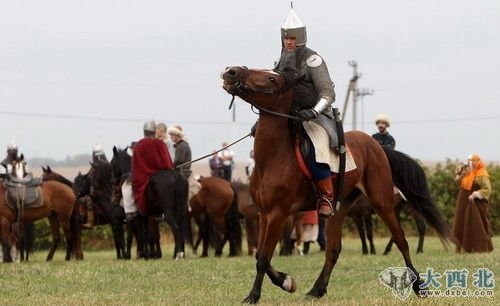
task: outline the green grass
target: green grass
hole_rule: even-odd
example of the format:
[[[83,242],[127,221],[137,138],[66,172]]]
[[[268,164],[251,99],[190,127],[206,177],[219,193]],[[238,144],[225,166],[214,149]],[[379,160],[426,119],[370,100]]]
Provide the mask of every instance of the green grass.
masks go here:
[[[228,305],[239,304],[250,290],[255,274],[255,260],[247,256],[236,258],[191,258],[176,262],[171,259],[171,249],[167,248],[163,259],[152,261],[133,260],[129,261],[117,261],[112,250],[86,252],[84,262],[64,262],[62,249],[58,250],[55,260],[50,263],[43,262],[47,252],[35,252],[33,262],[18,264],[0,264],[0,305],[102,305],[106,304],[125,305]],[[396,249],[389,256],[375,255],[362,256],[360,250],[360,242],[356,239],[345,239],[342,253],[332,275],[327,295],[319,300],[306,298],[305,293],[310,289],[322,266],[324,257],[315,245],[310,256],[274,257],[273,264],[278,270],[287,272],[294,277],[298,284],[298,291],[291,295],[272,285],[267,277],[264,283],[261,300],[262,305],[328,305],[332,304],[353,305],[394,305],[402,303],[391,294],[390,290],[378,281],[378,274],[389,266],[403,266],[403,259]],[[411,237],[409,241],[415,266],[423,273],[428,266],[443,274],[446,269],[468,268],[471,273],[480,267],[487,267],[495,273],[496,283],[499,284],[500,269],[499,258],[500,237],[495,237],[493,242],[497,249],[489,254],[455,254],[452,250],[446,253],[437,238],[429,237],[425,239],[424,254],[414,255],[416,238]],[[413,305],[471,304],[500,305],[499,290],[497,285],[494,298],[434,298],[420,299],[413,295],[403,303]],[[380,254],[386,239],[376,239],[376,247]],[[472,288],[470,274],[467,286]]]

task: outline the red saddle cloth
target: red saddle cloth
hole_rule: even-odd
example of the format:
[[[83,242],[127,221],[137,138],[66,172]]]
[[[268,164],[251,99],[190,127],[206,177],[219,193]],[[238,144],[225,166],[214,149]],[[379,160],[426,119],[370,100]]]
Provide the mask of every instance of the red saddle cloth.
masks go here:
[[[297,138],[295,144],[294,148],[297,162],[299,166],[300,169],[305,177],[310,180],[314,180],[311,172],[307,164],[306,158],[303,154],[301,149],[300,140],[301,139]],[[332,172],[331,174],[332,178],[336,178],[339,174]],[[352,171],[347,171],[346,170],[345,175],[349,175],[354,172]]]
[[[144,138],[138,142],[134,148],[132,159],[132,185],[134,196],[138,209],[141,214],[147,214],[146,191],[150,177],[155,173],[161,170],[173,169],[173,163],[165,143],[161,140],[152,138]]]

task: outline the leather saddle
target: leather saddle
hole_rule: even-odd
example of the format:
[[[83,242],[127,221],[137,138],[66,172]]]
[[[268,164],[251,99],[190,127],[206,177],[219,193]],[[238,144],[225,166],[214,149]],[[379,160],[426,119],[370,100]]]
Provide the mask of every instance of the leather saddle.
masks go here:
[[[32,208],[41,207],[43,204],[43,199],[41,187],[42,181],[40,178],[34,178],[32,174],[28,174],[25,178],[20,179],[12,176],[7,176],[4,182],[4,186],[6,190],[6,202],[9,207],[14,210],[21,210],[25,208]]]

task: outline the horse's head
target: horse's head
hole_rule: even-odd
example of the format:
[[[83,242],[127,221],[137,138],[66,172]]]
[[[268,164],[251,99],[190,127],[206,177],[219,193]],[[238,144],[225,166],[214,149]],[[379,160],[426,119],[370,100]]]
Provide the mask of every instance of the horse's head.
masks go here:
[[[51,167],[47,165],[47,167],[43,167],[42,165],[42,180],[45,181],[54,180],[58,180],[59,176],[61,176],[52,171]]]
[[[73,186],[73,190],[77,198],[78,198],[89,195],[90,193],[90,179],[88,174],[82,174],[80,171],[76,177],[75,177]]]
[[[113,157],[110,162],[112,167],[112,178],[111,180],[113,185],[119,185],[124,178],[124,177],[129,175],[131,171],[131,157],[127,151],[127,146],[124,150],[118,149],[115,145],[113,148]]]
[[[247,102],[257,107],[269,109],[276,108],[278,102],[282,100],[289,102],[286,106],[290,107],[292,88],[296,83],[300,81],[300,78],[296,72],[291,70],[277,72],[272,70],[267,70],[249,69],[243,66],[233,66],[228,68],[220,74],[223,81],[223,88],[230,94],[234,96],[238,96]]]
[[[24,178],[27,174],[26,167],[26,163],[24,159],[24,155],[22,153],[20,156],[15,158],[12,162],[12,171],[11,175],[15,177],[20,179]]]

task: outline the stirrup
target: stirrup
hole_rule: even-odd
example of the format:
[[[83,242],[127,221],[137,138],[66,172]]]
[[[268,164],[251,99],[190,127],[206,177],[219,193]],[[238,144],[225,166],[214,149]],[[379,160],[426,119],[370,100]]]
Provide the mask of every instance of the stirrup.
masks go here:
[[[320,218],[328,218],[332,216],[333,216],[335,211],[333,205],[332,200],[331,200],[325,196],[322,195],[318,202],[318,214]],[[328,215],[319,213],[321,207],[325,205],[325,203],[328,204],[329,208],[330,208],[330,212]]]

